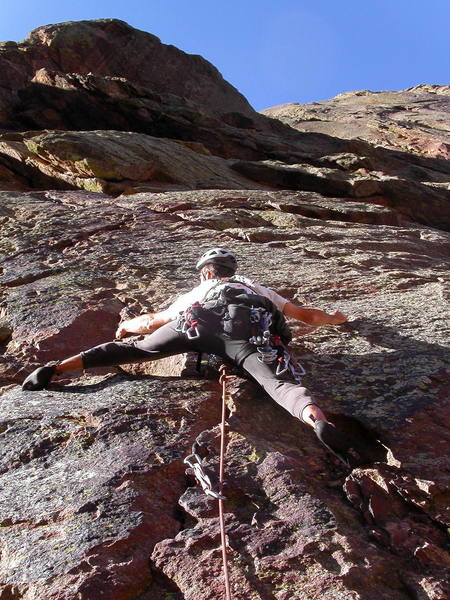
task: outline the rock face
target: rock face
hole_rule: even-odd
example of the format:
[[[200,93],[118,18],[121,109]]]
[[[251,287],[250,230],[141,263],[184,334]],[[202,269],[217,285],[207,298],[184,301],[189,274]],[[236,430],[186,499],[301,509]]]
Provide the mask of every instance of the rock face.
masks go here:
[[[90,191],[116,193],[139,190],[146,187],[154,190],[175,188],[182,189],[213,188],[250,188],[248,180],[240,175],[227,161],[210,155],[201,147],[180,142],[129,132],[105,131],[55,132],[16,134],[5,134],[0,142],[0,152],[27,169],[33,176],[50,178],[56,183],[55,187],[84,189]],[[256,182],[253,187],[262,188]]]
[[[0,385],[1,395],[0,598],[7,600],[214,600],[224,596],[217,502],[203,493],[182,461],[199,435],[203,445],[205,470],[217,486],[221,386],[197,373],[194,358],[184,356],[116,369],[102,369],[58,381],[42,392],[23,392],[18,384],[36,366],[112,339],[121,315],[158,310],[195,284],[194,260],[209,246],[227,246],[237,253],[241,271],[299,303],[349,314],[346,325],[316,328],[293,322],[293,349],[307,370],[304,381],[332,422],[365,442],[373,462],[348,471],[316,441],[314,433],[271,401],[253,382],[238,378],[229,386],[224,504],[233,600],[343,599],[348,600],[445,600],[448,596],[448,447],[448,253],[447,160],[314,133],[301,134],[253,112],[243,100],[228,103],[225,82],[210,83],[206,61],[157,44],[156,38],[113,20],[39,28],[21,47],[8,42],[2,49],[15,73],[27,73],[9,96],[2,87],[3,111],[11,117],[0,140]],[[173,71],[138,79],[132,51],[123,65],[109,51],[121,36],[149,46],[200,65],[198,87],[211,85],[210,106],[191,99]],[[72,83],[93,111],[82,125],[65,121],[70,111],[52,108],[32,130],[18,128],[25,112],[14,101],[27,98],[27,118],[38,119],[39,110],[30,111],[32,77],[40,79],[36,103]],[[145,99],[156,102],[147,127],[113,128],[125,105]],[[73,48],[86,48],[105,59],[98,69],[75,61]],[[111,102],[101,125],[95,126],[101,88]],[[51,64],[35,57],[53,56]],[[160,113],[160,130],[152,129]]]
[[[421,156],[409,154],[409,147],[391,144],[388,150],[357,139],[341,139],[332,132],[310,132],[301,134],[277,120],[256,113],[239,93],[223,80],[215,68],[200,57],[190,56],[120,21],[109,19],[42,27],[35,31],[21,44],[7,42],[0,45],[0,119],[4,134],[0,139],[0,182],[2,189],[66,189],[76,187],[115,194],[176,184],[183,189],[209,187],[217,188],[266,186],[274,188],[315,191],[327,196],[370,198],[371,202],[396,208],[408,219],[436,227],[449,228],[449,165],[445,154],[424,152]],[[201,181],[186,174],[186,159],[176,159],[168,170],[160,165],[160,157],[168,155],[167,139],[182,142],[193,152],[228,160],[221,168],[215,159],[215,167],[222,172],[220,178],[203,172]],[[118,165],[119,131],[127,133],[126,144],[140,152],[142,145],[151,146],[151,166],[135,169],[129,164],[130,152],[125,152],[124,164]],[[424,106],[424,120],[439,122],[448,107],[441,101],[439,111],[433,112],[434,97],[446,99],[445,88],[438,88],[439,93],[426,93],[429,103],[424,103],[420,91],[415,94],[414,115]],[[231,167],[248,181],[244,186],[231,175],[223,176]],[[86,145],[92,146],[93,159],[83,163]],[[83,132],[115,131],[102,136],[103,144],[99,143],[100,133],[79,135]],[[48,155],[48,145],[56,150],[55,157]],[[192,156],[187,160],[197,163],[202,159]]]
[[[198,104],[220,114],[237,112],[251,115],[253,111],[244,97],[225,81],[214,67],[200,56],[188,55],[173,46],[162,44],[158,38],[148,33],[134,29],[124,22],[114,19],[103,19],[95,21],[70,22],[56,25],[48,25],[34,30],[22,43],[6,42],[0,48],[1,81],[2,95],[6,112],[11,108],[11,95],[20,97],[20,92],[40,69],[48,69],[61,73],[87,75],[92,72],[101,77],[123,77],[132,84],[148,87],[157,92],[169,93],[193,100]],[[38,75],[33,81],[45,85],[49,82]],[[70,85],[62,85],[61,89],[70,89]],[[189,75],[180,77],[181,72]]]
[[[421,85],[399,92],[390,91],[374,92],[366,90],[341,94],[330,100],[308,104],[290,103],[263,110],[263,114],[279,119],[300,131],[309,132],[318,132],[347,139],[359,138],[384,147],[420,155],[446,159],[450,159],[450,130],[448,119],[450,108],[450,86]]]

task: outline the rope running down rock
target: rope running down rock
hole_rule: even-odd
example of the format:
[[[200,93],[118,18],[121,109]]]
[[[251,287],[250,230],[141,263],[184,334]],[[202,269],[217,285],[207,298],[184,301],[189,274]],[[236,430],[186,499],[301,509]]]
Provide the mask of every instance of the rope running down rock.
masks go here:
[[[221,540],[223,563],[223,567],[225,583],[225,596],[226,600],[231,600],[231,596],[226,549],[226,537],[224,520],[223,503],[224,466],[225,444],[225,425],[226,403],[227,392],[226,387],[227,380],[235,378],[229,376],[229,366],[223,362],[219,369],[220,373],[219,381],[222,385],[222,407],[221,430],[220,456],[219,475],[219,490],[220,496],[218,500],[219,504],[219,516],[221,536]]]

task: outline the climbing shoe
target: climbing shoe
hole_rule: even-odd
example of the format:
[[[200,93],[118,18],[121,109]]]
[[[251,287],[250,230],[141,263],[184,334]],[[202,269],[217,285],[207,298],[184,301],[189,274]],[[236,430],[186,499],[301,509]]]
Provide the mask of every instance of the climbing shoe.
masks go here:
[[[29,375],[24,381],[22,385],[22,390],[33,391],[41,390],[47,387],[56,371],[56,366],[60,363],[52,363],[38,368]]]
[[[349,468],[353,468],[370,461],[368,454],[362,444],[358,442],[339,430],[334,426],[327,422],[323,421],[315,421],[314,430],[318,438],[327,449]]]

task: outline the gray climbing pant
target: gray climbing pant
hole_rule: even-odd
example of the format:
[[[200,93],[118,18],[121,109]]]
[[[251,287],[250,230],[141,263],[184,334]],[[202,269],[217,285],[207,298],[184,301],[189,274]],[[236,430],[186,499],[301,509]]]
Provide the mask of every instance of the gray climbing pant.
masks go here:
[[[214,334],[202,325],[198,326],[200,336],[195,339],[188,339],[186,335],[176,331],[176,322],[170,322],[151,334],[132,339],[128,341],[114,341],[99,345],[81,353],[84,369],[90,368],[152,361],[179,354],[189,352],[215,354],[245,370],[271,397],[276,402],[296,417],[301,419],[303,410],[307,406],[315,403],[307,389],[293,380],[278,379],[271,365],[260,362],[254,345],[245,340],[231,340],[220,334]]]

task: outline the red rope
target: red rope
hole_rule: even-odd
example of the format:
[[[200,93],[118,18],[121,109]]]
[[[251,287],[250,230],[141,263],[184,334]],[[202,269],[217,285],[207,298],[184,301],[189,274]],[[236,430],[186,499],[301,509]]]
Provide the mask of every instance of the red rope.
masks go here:
[[[219,370],[221,374],[219,380],[222,385],[222,410],[221,431],[220,454],[219,477],[219,492],[223,496],[224,474],[225,437],[226,396],[226,383],[229,378],[228,366],[226,364],[222,364]],[[225,600],[231,600],[230,584],[229,579],[226,545],[226,536],[225,529],[223,500],[219,498],[219,517],[221,537],[221,541],[223,564],[223,568],[225,583]]]

